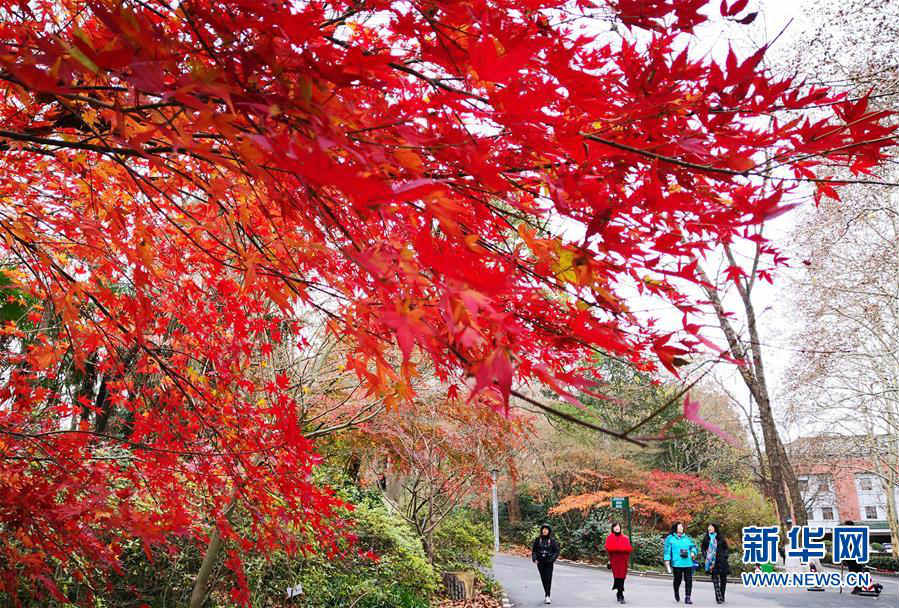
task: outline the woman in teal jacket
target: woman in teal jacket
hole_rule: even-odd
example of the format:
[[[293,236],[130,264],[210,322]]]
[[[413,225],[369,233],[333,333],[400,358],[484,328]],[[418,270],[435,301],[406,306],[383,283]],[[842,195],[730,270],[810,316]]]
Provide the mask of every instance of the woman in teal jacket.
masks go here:
[[[665,565],[669,572],[673,572],[674,579],[673,584],[675,601],[680,602],[680,587],[682,579],[685,584],[685,604],[692,604],[691,596],[692,590],[692,577],[694,565],[694,560],[699,554],[696,544],[692,538],[685,534],[683,522],[677,522],[672,528],[671,532],[665,540],[664,557]]]

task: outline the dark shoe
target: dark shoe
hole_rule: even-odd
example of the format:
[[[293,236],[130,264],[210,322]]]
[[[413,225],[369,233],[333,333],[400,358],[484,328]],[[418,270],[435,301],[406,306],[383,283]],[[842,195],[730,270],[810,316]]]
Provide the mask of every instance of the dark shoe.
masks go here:
[[[680,601],[680,597],[678,593],[675,593],[674,597],[675,601],[675,602],[679,603]]]
[[[684,603],[687,604],[692,604],[692,601],[690,596],[685,596],[685,600]]]

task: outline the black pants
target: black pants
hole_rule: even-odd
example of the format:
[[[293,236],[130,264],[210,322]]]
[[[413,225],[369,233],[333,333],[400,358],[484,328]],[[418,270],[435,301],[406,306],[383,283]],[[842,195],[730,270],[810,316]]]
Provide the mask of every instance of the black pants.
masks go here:
[[[686,597],[690,597],[692,593],[693,571],[693,567],[673,567],[673,582],[675,598],[679,598],[679,592],[682,579],[685,584],[685,593]]]
[[[554,562],[544,562],[538,561],[537,566],[545,594],[548,598],[551,594],[552,577]]]
[[[725,574],[712,572],[711,576],[715,592],[716,601],[720,603],[725,601],[725,595],[727,580],[727,575]]]
[[[848,560],[844,560],[844,564],[846,565],[848,571],[854,573],[858,573],[863,572],[864,569],[854,560],[850,561]],[[855,594],[859,593],[861,591],[861,587],[853,587],[852,593]]]
[[[616,596],[619,600],[624,598],[624,584],[625,578],[614,578],[614,582],[612,588],[612,589],[617,590]]]

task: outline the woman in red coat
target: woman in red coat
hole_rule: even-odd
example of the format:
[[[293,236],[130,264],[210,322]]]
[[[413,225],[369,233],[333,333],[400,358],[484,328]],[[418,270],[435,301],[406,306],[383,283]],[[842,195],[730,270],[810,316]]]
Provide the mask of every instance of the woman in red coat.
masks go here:
[[[610,564],[613,574],[614,580],[613,589],[617,590],[617,601],[621,604],[625,604],[624,595],[624,582],[627,574],[629,557],[632,551],[632,547],[628,536],[622,534],[620,522],[612,524],[611,533],[607,538],[605,542],[605,549],[609,556]]]

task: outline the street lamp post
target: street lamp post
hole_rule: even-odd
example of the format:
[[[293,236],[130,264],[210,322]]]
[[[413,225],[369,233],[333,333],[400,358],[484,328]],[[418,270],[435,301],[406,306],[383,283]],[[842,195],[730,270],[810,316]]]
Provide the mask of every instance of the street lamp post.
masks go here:
[[[491,470],[492,482],[492,512],[493,522],[494,544],[494,551],[499,553],[499,525],[498,508],[497,485],[497,476],[498,472],[495,468]]]

